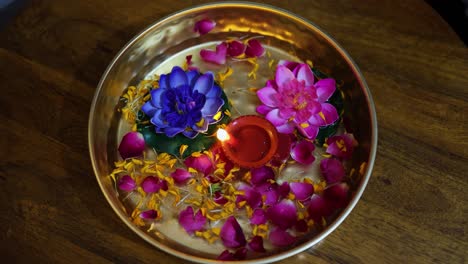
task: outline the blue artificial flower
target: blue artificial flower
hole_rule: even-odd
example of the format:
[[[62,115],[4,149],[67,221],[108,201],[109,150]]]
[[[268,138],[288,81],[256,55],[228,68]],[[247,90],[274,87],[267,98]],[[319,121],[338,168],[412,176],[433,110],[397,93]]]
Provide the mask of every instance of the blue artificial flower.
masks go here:
[[[221,88],[214,83],[214,78],[212,73],[208,72],[202,75],[198,70],[186,71],[177,66],[172,69],[171,73],[161,75],[159,81],[159,88],[151,90],[151,99],[143,105],[142,110],[145,114],[151,118],[151,123],[155,125],[155,129],[157,133],[164,133],[169,137],[173,137],[180,133],[190,138],[194,138],[200,133],[208,131],[208,126],[221,120],[221,116],[218,113],[225,102],[221,97],[222,93]]]

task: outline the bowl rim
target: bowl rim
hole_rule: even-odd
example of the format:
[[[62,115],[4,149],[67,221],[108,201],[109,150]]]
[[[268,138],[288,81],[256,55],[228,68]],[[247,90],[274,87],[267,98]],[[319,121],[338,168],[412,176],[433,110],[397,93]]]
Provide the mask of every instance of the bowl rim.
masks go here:
[[[267,4],[244,1],[228,1],[224,2],[215,2],[197,5],[180,10],[165,16],[151,24],[137,34],[117,53],[104,72],[93,95],[88,122],[88,144],[89,152],[94,173],[101,190],[108,203],[119,217],[133,232],[152,245],[165,252],[183,259],[199,263],[219,263],[219,260],[205,258],[188,254],[168,246],[153,239],[145,232],[133,224],[119,207],[113,203],[102,182],[98,172],[96,158],[93,151],[94,139],[93,133],[94,127],[93,123],[95,110],[98,96],[102,89],[103,84],[114,65],[127,50],[131,46],[143,35],[159,25],[175,17],[206,9],[225,7],[238,7],[259,9],[275,13],[308,26],[327,41],[343,58],[348,64],[356,77],[366,99],[370,114],[371,130],[371,134],[369,158],[367,162],[367,167],[360,185],[357,189],[354,196],[347,206],[333,222],[331,225],[310,240],[280,253],[267,256],[255,259],[235,261],[223,261],[223,263],[266,263],[275,262],[292,256],[308,249],[320,242],[338,227],[347,217],[356,205],[363,193],[367,185],[371,175],[375,161],[377,149],[378,135],[377,119],[374,102],[372,98],[371,93],[362,73],[354,61],[336,40],[314,23],[303,17],[282,8]]]

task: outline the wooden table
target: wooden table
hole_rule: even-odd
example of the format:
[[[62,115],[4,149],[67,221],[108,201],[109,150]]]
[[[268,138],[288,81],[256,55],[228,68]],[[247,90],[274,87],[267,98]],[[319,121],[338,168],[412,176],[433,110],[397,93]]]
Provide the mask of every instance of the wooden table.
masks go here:
[[[115,214],[102,195],[92,171],[87,144],[87,125],[89,110],[94,91],[102,73],[115,54],[131,37],[152,22],[182,8],[208,1],[140,0],[86,0],[74,1],[52,0],[33,0],[0,35],[0,77],[2,88],[0,99],[0,237],[0,255],[3,263],[184,263],[184,261],[157,250],[134,234]],[[365,75],[376,104],[379,124],[379,148],[373,175],[361,201],[342,225],[318,246],[280,263],[426,263],[431,262],[466,263],[468,248],[467,236],[468,168],[468,50],[439,15],[423,1],[361,1],[291,1],[271,0],[266,2],[289,10],[313,21],[333,36],[353,57]]]

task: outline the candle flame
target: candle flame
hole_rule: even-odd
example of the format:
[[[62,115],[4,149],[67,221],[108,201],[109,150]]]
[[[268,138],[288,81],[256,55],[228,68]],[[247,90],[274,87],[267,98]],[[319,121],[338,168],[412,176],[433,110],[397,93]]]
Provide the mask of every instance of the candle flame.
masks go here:
[[[230,137],[228,133],[225,129],[220,128],[221,129],[218,129],[217,133],[217,137],[221,142],[222,140],[222,142],[230,139]]]

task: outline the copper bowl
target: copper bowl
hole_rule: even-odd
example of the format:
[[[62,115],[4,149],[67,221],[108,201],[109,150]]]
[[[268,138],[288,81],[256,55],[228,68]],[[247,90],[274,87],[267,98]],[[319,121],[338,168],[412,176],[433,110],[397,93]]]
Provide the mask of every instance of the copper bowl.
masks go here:
[[[220,41],[232,36],[241,37],[247,35],[261,36],[272,57],[301,60],[311,59],[318,68],[344,83],[342,90],[345,96],[345,117],[349,127],[360,144],[354,153],[351,166],[357,169],[364,161],[366,165],[357,183],[352,189],[352,198],[347,207],[320,233],[312,233],[302,236],[294,247],[275,250],[258,258],[241,261],[247,263],[267,263],[280,260],[301,252],[315,245],[337,228],[350,213],[360,198],[371,175],[377,149],[377,125],[374,104],[368,87],[358,67],[343,48],[333,39],[313,23],[287,11],[267,5],[241,2],[224,2],[204,5],[180,11],[156,22],[138,34],[117,54],[104,73],[96,90],[89,117],[89,145],[91,160],[97,180],[108,202],[122,221],[139,236],[159,249],[184,259],[201,263],[216,263],[216,255],[196,248],[182,239],[178,240],[168,235],[162,230],[149,233],[133,224],[128,216],[126,205],[119,200],[117,191],[108,175],[112,170],[113,162],[117,160],[117,143],[125,129],[122,125],[116,107],[123,90],[156,71],[167,72],[169,68],[168,59],[175,63],[181,63],[187,51],[193,52],[215,41]],[[192,31],[194,22],[207,17],[217,21],[217,27],[208,34],[201,37]],[[247,101],[244,108],[247,115],[253,111]],[[259,72],[259,82],[264,82],[268,76]],[[232,100],[242,100],[234,96]]]

